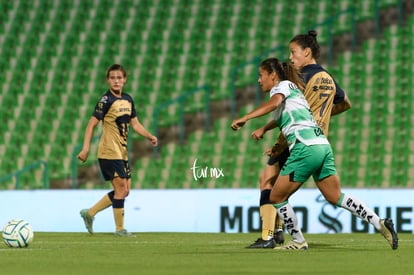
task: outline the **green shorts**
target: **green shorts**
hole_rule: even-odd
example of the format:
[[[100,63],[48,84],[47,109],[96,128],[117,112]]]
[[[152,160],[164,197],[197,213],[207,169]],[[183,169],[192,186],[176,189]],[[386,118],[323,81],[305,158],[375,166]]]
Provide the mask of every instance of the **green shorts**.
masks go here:
[[[286,163],[283,167],[280,173],[282,175],[290,175],[290,181],[299,182],[304,183],[311,175],[316,182],[328,176],[337,174],[333,153],[330,145],[328,144],[307,146],[302,143],[296,143],[292,149],[289,157]]]

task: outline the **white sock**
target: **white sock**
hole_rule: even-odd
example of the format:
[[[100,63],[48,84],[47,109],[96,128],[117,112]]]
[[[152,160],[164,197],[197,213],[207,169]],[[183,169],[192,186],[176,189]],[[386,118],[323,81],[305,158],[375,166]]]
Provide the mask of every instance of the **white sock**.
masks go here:
[[[377,230],[381,230],[380,219],[376,213],[366,206],[363,202],[356,198],[346,194],[342,193],[340,199],[337,204],[337,206],[341,207],[348,210],[354,215],[373,225]]]
[[[297,217],[288,201],[286,201],[279,204],[274,205],[277,210],[279,217],[281,217],[284,223],[285,227],[288,232],[292,237],[293,241],[294,241],[298,243],[303,243],[305,240],[303,235],[298,225]]]

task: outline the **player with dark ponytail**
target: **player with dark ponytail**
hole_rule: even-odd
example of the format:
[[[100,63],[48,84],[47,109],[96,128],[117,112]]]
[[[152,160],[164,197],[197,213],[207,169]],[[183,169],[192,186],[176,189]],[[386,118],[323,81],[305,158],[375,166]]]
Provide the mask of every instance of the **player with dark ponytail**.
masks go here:
[[[317,41],[317,32],[312,30],[305,34],[300,34],[295,36],[290,42],[290,60],[295,67],[300,71],[301,78],[305,84],[303,91],[318,124],[323,130],[325,135],[328,136],[330,117],[348,110],[352,106],[346,94],[340,87],[335,80],[317,61],[320,56],[320,47]],[[261,193],[260,202],[260,214],[262,221],[262,236],[246,248],[271,248],[284,242],[282,227],[282,221],[278,218],[275,210],[269,200],[270,192],[281,169],[289,156],[289,151],[285,140],[281,134],[274,146],[266,151],[269,159],[265,168],[260,174],[259,180]],[[267,131],[275,127],[274,122],[270,121],[267,125],[255,131],[257,136],[261,136]]]
[[[240,118],[233,120],[231,128],[236,131],[242,128],[248,120],[272,113],[274,125],[279,128],[286,141],[289,151],[289,156],[281,170],[271,191],[269,200],[282,218],[288,232],[293,239],[284,246],[276,247],[276,249],[307,250],[308,244],[304,237],[298,224],[298,220],[294,211],[288,200],[302,185],[306,181],[312,176],[316,185],[326,200],[333,205],[347,210],[357,217],[374,226],[384,237],[393,250],[398,248],[398,237],[394,227],[393,221],[389,218],[382,219],[362,201],[351,195],[341,192],[340,180],[337,174],[335,162],[331,146],[325,135],[323,130],[316,121],[308,102],[300,88],[300,82],[295,78],[298,74],[290,64],[286,66],[276,58],[264,60],[259,67],[259,77],[258,82],[263,92],[270,92],[270,99],[254,110]],[[264,136],[254,131],[251,138],[258,140]]]

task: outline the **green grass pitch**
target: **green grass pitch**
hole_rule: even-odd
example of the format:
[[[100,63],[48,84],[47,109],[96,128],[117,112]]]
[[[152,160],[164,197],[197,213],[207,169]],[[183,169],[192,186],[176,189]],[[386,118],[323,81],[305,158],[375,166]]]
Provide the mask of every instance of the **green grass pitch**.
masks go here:
[[[383,237],[379,234],[305,234],[309,245],[309,251],[282,251],[267,249],[245,249],[244,247],[255,240],[260,234],[190,233],[136,233],[135,238],[118,238],[109,233],[99,233],[92,235],[85,233],[58,233],[36,232],[33,243],[29,247],[20,249],[8,248],[2,241],[0,245],[0,274],[174,274],[253,274],[270,273],[293,274],[414,274],[414,234],[399,234],[399,249],[393,251]]]

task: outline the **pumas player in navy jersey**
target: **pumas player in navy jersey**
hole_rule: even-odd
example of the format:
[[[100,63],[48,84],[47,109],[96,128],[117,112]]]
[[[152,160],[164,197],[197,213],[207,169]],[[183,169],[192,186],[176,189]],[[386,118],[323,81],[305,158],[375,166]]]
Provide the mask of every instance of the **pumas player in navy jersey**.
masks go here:
[[[131,173],[128,161],[128,130],[130,125],[136,133],[146,138],[151,142],[153,146],[157,146],[157,138],[147,131],[139,121],[137,117],[134,101],[130,95],[123,92],[123,88],[127,80],[127,75],[125,70],[120,64],[113,64],[107,71],[106,77],[110,89],[105,93],[97,103],[85,131],[83,147],[77,158],[84,163],[87,159],[91,141],[95,127],[102,121],[102,127],[103,129],[98,148],[98,159],[101,170],[105,180],[111,182],[113,190],[106,194],[94,205],[88,209],[82,209],[80,212],[82,218],[89,233],[93,234],[93,224],[94,216],[99,212],[111,206],[113,210],[115,225],[115,236],[134,236],[124,228],[124,208],[125,198],[129,195],[131,184]]]

